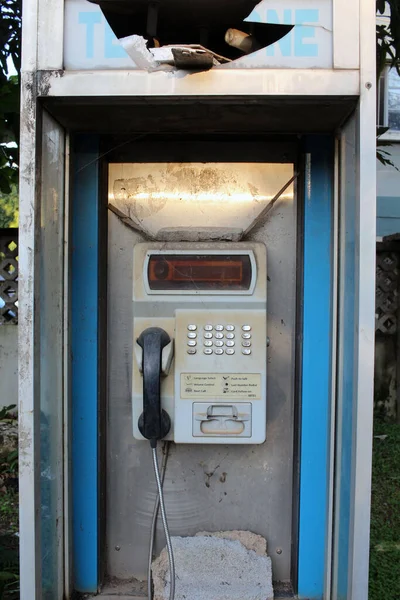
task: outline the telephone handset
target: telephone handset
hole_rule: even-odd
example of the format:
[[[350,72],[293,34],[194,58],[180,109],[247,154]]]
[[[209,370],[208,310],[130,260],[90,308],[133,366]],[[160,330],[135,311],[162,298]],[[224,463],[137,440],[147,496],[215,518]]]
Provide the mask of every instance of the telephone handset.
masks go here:
[[[171,343],[170,337],[166,331],[158,327],[150,327],[143,331],[137,339],[137,343],[142,349],[143,389],[143,411],[138,420],[138,428],[142,436],[150,441],[152,446],[155,447],[157,440],[161,440],[169,433],[171,426],[171,420],[167,412],[161,408],[161,389],[162,357],[163,349]]]

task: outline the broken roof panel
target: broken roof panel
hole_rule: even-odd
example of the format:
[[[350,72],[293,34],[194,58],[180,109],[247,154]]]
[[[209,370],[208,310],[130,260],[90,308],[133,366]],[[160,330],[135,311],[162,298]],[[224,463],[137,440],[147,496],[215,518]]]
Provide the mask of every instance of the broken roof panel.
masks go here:
[[[291,31],[292,25],[255,22],[250,16],[254,8],[259,4],[259,0],[116,0],[88,0],[99,5],[118,40],[135,34],[146,39],[149,48],[169,45],[200,44],[215,53],[220,54],[230,59],[235,59],[243,55],[243,51],[228,44],[225,40],[228,29],[235,29],[252,36],[255,41],[254,48],[258,50],[275,42]]]

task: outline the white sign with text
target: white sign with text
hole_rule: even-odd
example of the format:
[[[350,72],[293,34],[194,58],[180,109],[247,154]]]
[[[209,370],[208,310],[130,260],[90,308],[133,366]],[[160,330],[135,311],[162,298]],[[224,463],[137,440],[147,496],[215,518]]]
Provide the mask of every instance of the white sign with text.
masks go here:
[[[295,25],[292,31],[282,39],[268,47],[218,68],[332,68],[333,51],[332,12],[332,0],[262,0],[249,16],[249,20],[268,23]],[[72,70],[115,69],[131,69],[137,67],[119,43],[98,6],[85,0],[65,0],[64,57],[64,68]]]

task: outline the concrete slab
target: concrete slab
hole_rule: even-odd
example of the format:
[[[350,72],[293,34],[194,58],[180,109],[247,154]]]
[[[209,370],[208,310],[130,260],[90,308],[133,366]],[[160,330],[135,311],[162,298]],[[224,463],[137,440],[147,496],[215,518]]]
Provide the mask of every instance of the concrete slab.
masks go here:
[[[147,597],[139,596],[124,595],[116,594],[109,595],[109,594],[103,595],[105,594],[100,594],[100,595],[89,597],[95,600],[147,600]]]
[[[212,536],[199,536],[197,537],[172,537],[172,543],[174,551],[176,574],[176,587],[175,600],[273,600],[273,595],[271,559],[266,555],[261,556],[253,550],[249,550],[237,540],[228,539]],[[156,600],[168,600],[169,596],[170,580],[167,552],[165,548],[153,564],[154,595]]]

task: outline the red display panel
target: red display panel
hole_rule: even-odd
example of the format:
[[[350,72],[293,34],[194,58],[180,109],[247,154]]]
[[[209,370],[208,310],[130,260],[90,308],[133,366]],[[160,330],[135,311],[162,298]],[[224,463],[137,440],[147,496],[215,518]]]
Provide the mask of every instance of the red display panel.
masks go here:
[[[176,290],[211,290],[244,291],[250,288],[252,273],[250,257],[246,255],[164,255],[158,254],[150,256],[148,267],[148,280],[150,289],[163,291]]]

